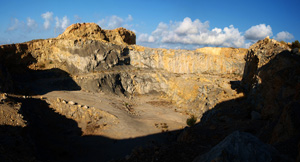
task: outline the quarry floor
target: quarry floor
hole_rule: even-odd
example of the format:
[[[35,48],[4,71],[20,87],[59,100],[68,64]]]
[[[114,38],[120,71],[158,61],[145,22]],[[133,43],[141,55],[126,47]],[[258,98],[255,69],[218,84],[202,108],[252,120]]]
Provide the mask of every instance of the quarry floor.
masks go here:
[[[98,109],[104,111],[117,117],[118,123],[108,128],[102,129],[100,133],[95,135],[100,135],[111,138],[116,139],[121,139],[134,138],[153,134],[158,133],[183,129],[186,125],[186,120],[190,116],[182,112],[177,111],[177,107],[167,100],[160,97],[160,94],[146,95],[135,96],[129,99],[128,97],[114,95],[114,94],[101,93],[96,93],[80,91],[53,91],[43,95],[47,100],[55,100],[56,98],[60,98],[65,100],[70,101]],[[130,107],[130,110],[126,109],[126,107]]]
[[[112,94],[102,93],[93,93],[80,90],[78,91],[52,91],[43,95],[27,96],[14,96],[15,100],[22,103],[21,110],[25,120],[27,120],[26,126],[21,130],[28,132],[33,144],[37,147],[38,160],[49,159],[54,161],[58,160],[67,161],[84,161],[88,159],[90,161],[108,161],[123,158],[130,155],[132,151],[147,147],[170,143],[170,141],[174,141],[180,132],[186,125],[186,120],[190,116],[180,111],[172,103],[162,98],[160,94],[155,94],[136,96],[129,98]],[[105,127],[101,128],[93,133],[86,133],[79,126],[79,122],[60,114],[54,109],[52,103],[58,98],[68,102],[73,101],[75,105],[85,105],[106,112],[114,117],[117,122],[113,124],[109,124]]]

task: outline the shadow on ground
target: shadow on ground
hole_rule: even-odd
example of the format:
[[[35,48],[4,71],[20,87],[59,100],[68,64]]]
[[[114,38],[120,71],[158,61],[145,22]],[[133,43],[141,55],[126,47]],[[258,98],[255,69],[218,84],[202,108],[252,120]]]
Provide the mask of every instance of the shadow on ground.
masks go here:
[[[14,153],[15,148],[23,149],[38,160],[45,161],[108,161],[114,159],[118,159],[130,154],[133,149],[140,146],[147,147],[157,145],[162,143],[166,144],[174,138],[177,131],[151,135],[137,138],[120,140],[116,140],[101,136],[82,136],[82,132],[75,121],[67,118],[57,113],[43,100],[30,98],[29,99],[17,98],[13,98],[17,102],[22,102],[22,105],[19,111],[27,122],[27,126],[23,128],[21,127],[15,127],[3,125],[0,128],[2,138],[0,141],[0,147],[8,154],[0,156],[0,158],[9,161],[15,161],[22,160],[23,156],[27,156],[29,155],[18,154],[15,156],[8,156]],[[12,141],[15,139],[21,139],[17,144]],[[10,136],[14,133],[13,137]]]
[[[81,89],[79,85],[70,77],[68,73],[60,69],[56,68],[51,68],[53,69],[41,70],[29,70],[25,76],[22,77],[25,78],[29,78],[25,81],[21,81],[22,79],[23,78],[16,79],[18,82],[19,90],[22,94],[22,91],[25,95],[26,93],[38,95],[42,95],[52,91],[70,91],[79,90]]]
[[[290,129],[283,127],[294,122],[285,121],[284,115],[279,121],[280,116],[275,118],[253,118],[252,111],[256,110],[249,102],[249,98],[239,98],[223,102],[216,105],[213,109],[206,112],[202,117],[201,122],[190,128],[181,130],[156,134],[130,139],[118,140],[112,139],[102,136],[82,136],[82,132],[75,121],[67,118],[55,112],[44,100],[29,98],[25,99],[17,98],[12,98],[17,102],[23,103],[18,113],[22,114],[27,122],[27,126],[23,128],[4,125],[0,126],[1,137],[0,144],[0,161],[33,161],[37,160],[42,161],[108,161],[114,159],[119,159],[118,161],[191,161],[199,155],[204,154],[230,134],[235,131],[247,132],[253,134],[265,143],[270,143],[270,139],[278,123],[282,122],[287,124],[283,126],[282,130]],[[27,80],[25,89],[33,89],[35,94],[43,94],[55,90],[76,90],[80,88],[66,73],[58,69],[50,69],[52,70],[29,72],[31,80]],[[286,89],[290,87],[291,95],[287,95],[287,101],[300,96],[297,90],[294,95],[293,87],[300,84],[294,83],[295,79],[290,70],[295,69],[296,76],[299,76],[299,66],[294,66],[296,67],[285,72],[280,69],[271,74],[266,69],[265,80],[263,76],[261,87],[268,87],[268,83],[273,84],[271,78],[275,75],[282,75],[282,82],[275,82],[287,85]],[[295,129],[290,136],[296,139],[291,142],[287,141],[283,141],[284,145],[273,144],[280,152],[289,155],[293,160],[297,158],[299,138],[299,129]],[[283,55],[279,55],[276,61],[270,61],[275,68],[279,67],[276,62],[286,59],[287,64],[291,64],[290,60],[295,58],[289,58]],[[296,114],[292,112],[287,114],[288,119],[295,120],[294,124],[299,121]],[[232,82],[232,88],[242,92],[239,82]],[[298,105],[291,107],[287,107],[285,111],[294,110]],[[294,84],[285,84],[285,80]],[[22,82],[22,75],[17,80]],[[120,159],[127,155],[131,155],[126,158]],[[284,150],[289,150],[289,152],[284,152]],[[280,91],[274,91],[274,94]],[[279,115],[284,114],[280,112]]]

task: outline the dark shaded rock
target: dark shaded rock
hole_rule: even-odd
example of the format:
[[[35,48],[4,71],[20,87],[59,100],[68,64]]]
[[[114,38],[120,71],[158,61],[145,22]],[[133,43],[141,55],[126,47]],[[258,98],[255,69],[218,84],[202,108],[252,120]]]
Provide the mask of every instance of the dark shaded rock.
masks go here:
[[[257,120],[261,119],[261,114],[255,111],[252,111],[251,114],[251,119],[253,120]]]
[[[209,162],[213,161],[224,162],[237,161],[246,162],[250,161],[263,162],[274,161],[272,160],[276,159],[280,161],[280,159],[285,160],[287,160],[282,157],[278,156],[277,152],[272,146],[265,144],[262,142],[256,137],[248,133],[236,131],[229,135],[222,141],[217,145],[210,150],[209,152],[194,159],[194,162]]]

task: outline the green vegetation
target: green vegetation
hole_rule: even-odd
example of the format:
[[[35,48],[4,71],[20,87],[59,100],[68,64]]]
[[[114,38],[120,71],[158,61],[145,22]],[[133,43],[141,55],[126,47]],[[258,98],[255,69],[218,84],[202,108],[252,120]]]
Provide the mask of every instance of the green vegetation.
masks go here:
[[[193,126],[194,126],[197,120],[197,118],[193,115],[189,118],[188,118],[186,122],[188,126],[192,127]]]

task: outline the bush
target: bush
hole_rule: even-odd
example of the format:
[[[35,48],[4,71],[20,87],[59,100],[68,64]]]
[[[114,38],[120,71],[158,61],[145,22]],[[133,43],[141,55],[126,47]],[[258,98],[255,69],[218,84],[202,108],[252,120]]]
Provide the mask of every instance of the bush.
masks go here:
[[[298,40],[297,40],[293,42],[292,43],[292,48],[300,48],[300,44]]]
[[[197,120],[197,118],[193,115],[189,118],[188,118],[186,122],[188,126],[192,127],[193,126],[194,126]]]

